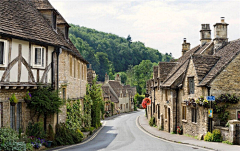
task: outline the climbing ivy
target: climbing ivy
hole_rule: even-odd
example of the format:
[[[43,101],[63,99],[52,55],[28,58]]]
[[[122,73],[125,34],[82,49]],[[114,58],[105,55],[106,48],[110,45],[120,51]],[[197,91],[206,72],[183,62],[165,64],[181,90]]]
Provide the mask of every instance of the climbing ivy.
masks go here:
[[[67,115],[66,126],[67,128],[76,130],[82,128],[83,118],[84,118],[82,113],[80,100],[68,100],[66,104],[67,108]]]
[[[234,93],[233,95],[229,94],[221,94],[213,103],[214,107],[213,108],[214,113],[217,113],[220,120],[226,123],[227,122],[229,118],[229,113],[230,115],[229,111],[226,111],[231,104],[237,104],[239,102],[240,98],[238,98]]]

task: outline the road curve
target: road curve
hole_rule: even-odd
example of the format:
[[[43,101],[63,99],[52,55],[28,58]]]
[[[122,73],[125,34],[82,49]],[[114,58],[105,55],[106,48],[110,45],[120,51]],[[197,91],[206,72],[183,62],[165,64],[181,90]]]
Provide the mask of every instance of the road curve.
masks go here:
[[[122,114],[122,115],[110,120],[106,120],[106,124],[105,125],[95,138],[85,144],[75,145],[71,147],[59,149],[57,150],[66,151],[120,151],[175,151],[192,151],[190,150],[199,151],[203,151],[203,149],[170,142],[163,141],[157,138],[151,136],[140,130],[136,123],[136,119],[139,115],[144,114],[144,111],[137,111],[139,112],[134,112],[126,114]]]

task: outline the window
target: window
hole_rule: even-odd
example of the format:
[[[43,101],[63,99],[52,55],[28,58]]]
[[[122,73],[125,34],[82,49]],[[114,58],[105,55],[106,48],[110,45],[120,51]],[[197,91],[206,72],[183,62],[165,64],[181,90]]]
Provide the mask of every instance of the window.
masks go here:
[[[72,57],[69,58],[70,66],[70,76],[72,76]]]
[[[78,71],[78,79],[80,79],[80,62],[78,62],[78,69],[77,67]]]
[[[65,29],[65,38],[68,39],[69,39],[68,34],[69,36],[69,27],[66,26]]]
[[[83,75],[84,71],[84,67],[82,63],[82,80],[84,80],[84,76]]]
[[[186,106],[182,106],[182,120],[186,120]]]
[[[128,108],[128,103],[126,103],[126,108]]]
[[[34,47],[34,64],[35,66],[39,66],[44,67],[44,53],[45,49],[42,47]]]
[[[3,125],[3,106],[1,102],[0,103],[0,129]]]
[[[165,96],[167,102],[168,100],[167,89],[166,91],[165,89]]]
[[[237,120],[240,120],[240,111],[237,111]]]
[[[122,111],[122,105],[121,103],[120,108]]]
[[[4,62],[4,42],[0,41],[0,64],[3,64]]]
[[[76,59],[74,59],[74,69],[73,67],[74,71],[74,78],[76,78]]]
[[[194,94],[194,78],[193,77],[189,77],[188,79],[189,85],[189,94]]]
[[[57,19],[56,13],[53,13],[53,27],[56,31],[56,17]]]
[[[197,123],[197,109],[196,108],[192,108],[192,122]]]
[[[66,100],[66,88],[63,88],[62,91],[63,99]]]
[[[158,106],[158,119],[160,119],[160,104],[158,104],[157,108]]]
[[[21,127],[22,129],[22,104],[20,101],[17,105],[17,109],[16,120],[16,129],[18,132]]]
[[[10,127],[13,129],[15,129],[15,106],[10,106]]]

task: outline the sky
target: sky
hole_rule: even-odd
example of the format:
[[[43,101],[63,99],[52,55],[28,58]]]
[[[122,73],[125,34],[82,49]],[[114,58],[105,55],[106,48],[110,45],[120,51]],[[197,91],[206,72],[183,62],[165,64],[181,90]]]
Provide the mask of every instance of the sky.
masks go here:
[[[220,22],[220,17],[225,17],[225,22],[229,24],[228,29],[228,35],[229,41],[239,39],[240,37],[240,0],[183,0],[108,0],[49,0],[53,7],[58,10],[67,22],[109,33],[115,34],[126,39],[129,34],[133,41],[141,41],[147,46],[158,50],[162,53],[169,53],[171,52],[174,58],[179,58],[181,55],[183,38],[187,38],[187,42],[191,43],[191,49],[197,45],[200,44],[200,34],[201,24],[210,24],[212,39],[214,39],[214,31],[213,24]]]

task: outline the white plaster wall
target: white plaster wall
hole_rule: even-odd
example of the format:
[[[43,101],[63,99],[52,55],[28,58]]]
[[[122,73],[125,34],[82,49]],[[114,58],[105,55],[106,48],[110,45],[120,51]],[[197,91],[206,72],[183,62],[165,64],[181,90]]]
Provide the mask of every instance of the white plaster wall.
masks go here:
[[[10,71],[10,82],[17,82],[18,78],[18,63],[16,63],[12,68]]]
[[[0,81],[2,77],[2,76],[4,72],[5,71],[0,70]]]
[[[21,78],[20,82],[28,82],[28,71],[24,65],[22,63],[21,68]]]
[[[14,60],[18,55],[18,45],[21,44],[22,46],[22,54],[26,61],[28,62],[29,46],[29,42],[15,39],[12,39],[12,47],[11,56],[11,60]]]
[[[40,70],[39,73],[39,83],[41,81],[44,71],[45,70]]]
[[[36,83],[37,80],[37,70],[36,69],[32,69],[32,70],[33,75]]]
[[[51,71],[52,73],[51,68],[48,73],[47,79],[47,83],[51,83],[52,82],[51,79],[52,81],[51,76]]]

